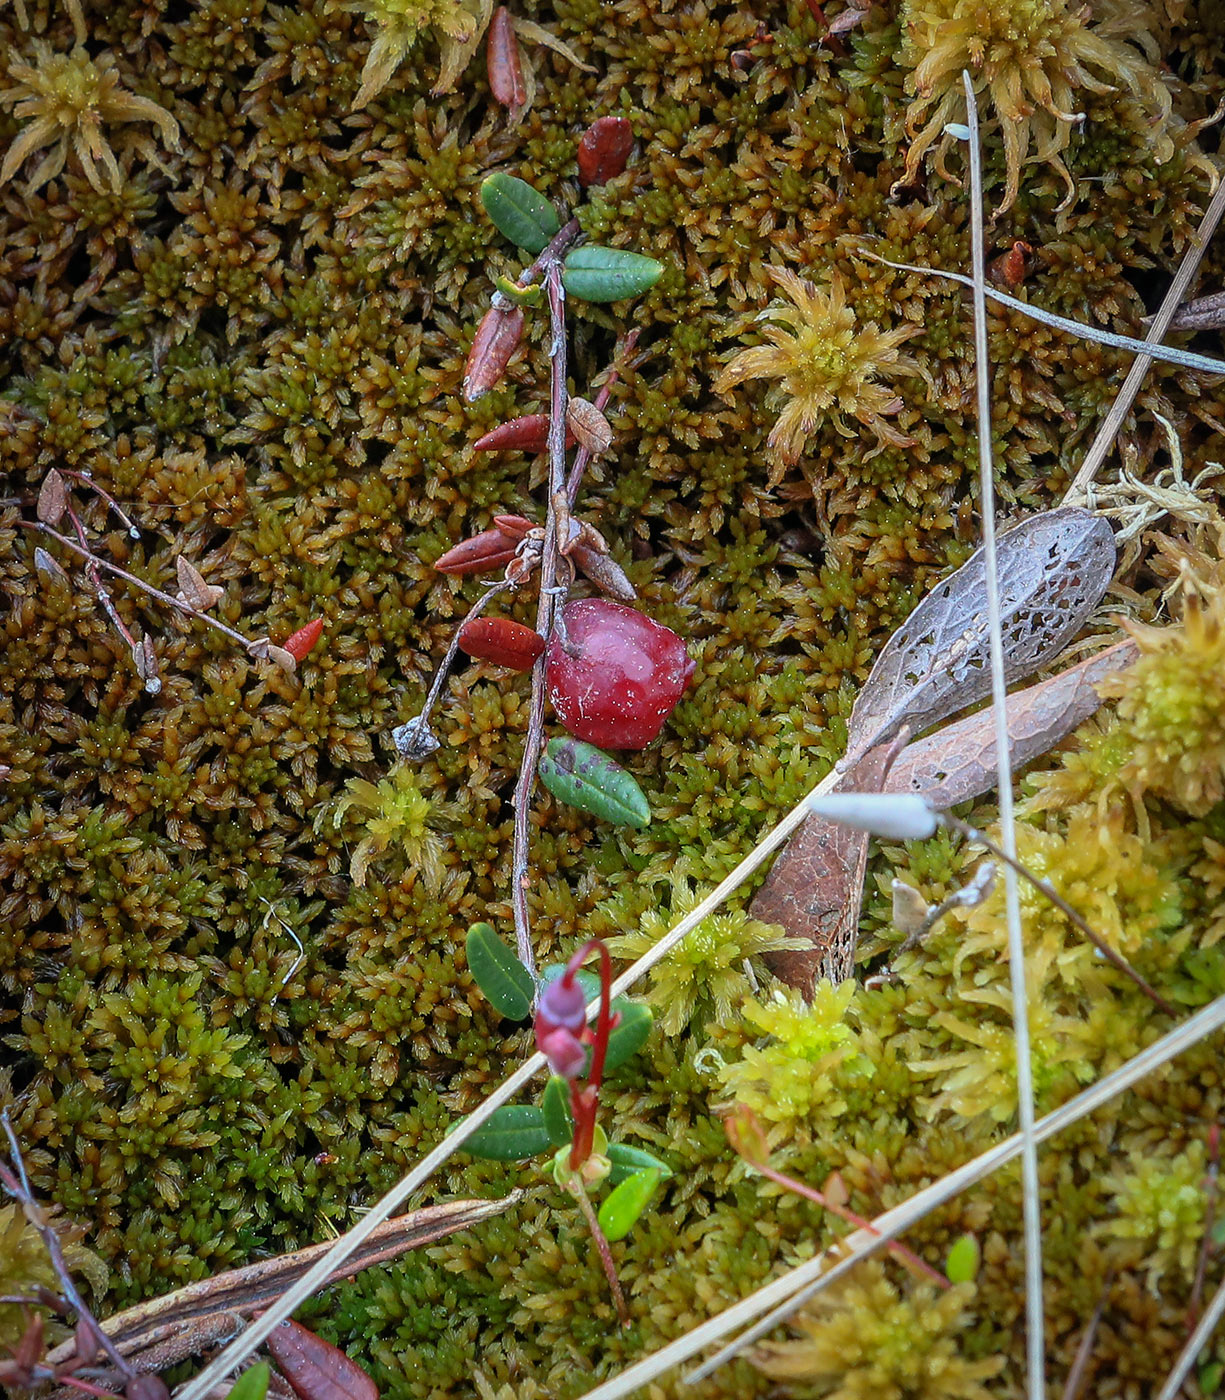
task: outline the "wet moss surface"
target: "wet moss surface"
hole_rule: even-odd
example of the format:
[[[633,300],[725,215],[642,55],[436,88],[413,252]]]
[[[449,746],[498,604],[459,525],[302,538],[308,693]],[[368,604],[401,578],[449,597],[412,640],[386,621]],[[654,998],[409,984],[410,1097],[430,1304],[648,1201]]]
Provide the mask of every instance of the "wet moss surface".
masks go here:
[[[466,971],[462,937],[476,918],[510,930],[511,795],[526,721],[528,680],[476,663],[455,671],[437,716],[442,748],[417,769],[395,768],[388,730],[416,712],[450,632],[478,587],[431,569],[444,550],[507,510],[540,518],[542,459],[471,451],[490,426],[546,406],[545,324],[539,316],[503,387],[465,406],[459,383],[495,274],[519,269],[476,201],[483,176],[504,168],[577,212],[589,237],[659,257],[665,274],[638,302],[570,308],[572,387],[587,393],[630,326],[642,336],[608,408],[617,438],[580,498],[654,617],[686,636],[698,670],[660,741],[628,761],[655,812],[649,828],[614,831],[540,794],[534,811],[532,917],[543,962],[593,934],[633,938],[671,924],[841,753],[855,691],[885,638],[976,541],[970,321],[962,290],[864,256],[961,269],[970,260],[965,198],[921,146],[945,90],[921,85],[966,36],[963,0],[876,4],[835,54],[806,7],[568,1],[523,8],[582,61],[527,43],[536,97],[517,125],[491,99],[480,58],[434,96],[460,8],[205,0],[27,3],[0,10],[0,470],[0,1029],[1,1083],[41,1196],[64,1207],[110,1270],[101,1312],[346,1226],[529,1048],[527,1033],[497,1019]],[[941,925],[883,989],[825,990],[810,1011],[739,971],[770,939],[737,902],[645,990],[670,1031],[613,1076],[606,1125],[673,1165],[657,1211],[616,1248],[635,1324],[622,1336],[578,1213],[530,1168],[456,1159],[435,1192],[494,1195],[528,1182],[526,1203],[478,1230],[331,1292],[302,1316],[368,1364],[389,1396],[572,1396],[828,1242],[845,1227],[745,1173],[711,1108],[739,1097],[766,1120],[781,1166],[818,1184],[837,1171],[852,1209],[868,1217],[1010,1132],[1015,1117],[1000,901]],[[1060,313],[1140,335],[1206,204],[1214,132],[1194,130],[1225,93],[1225,33],[1215,4],[1017,2],[981,81],[993,257],[1028,243],[1020,296]],[[1021,849],[1183,1011],[1225,990],[1222,774],[1218,578],[1209,540],[1192,618],[1153,637],[1116,703],[1027,794]],[[1043,1152],[1050,1374],[1061,1384],[1089,1316],[1108,1294],[1090,1373],[1097,1395],[1149,1394],[1179,1350],[1207,1206],[1205,1143],[1221,1108],[1220,1047],[1209,1042]],[[1023,1353],[1019,1179],[1007,1169],[912,1232],[908,1243],[935,1266],[967,1230],[983,1247],[977,1282],[937,1299],[893,1261],[866,1269],[759,1371],[740,1361],[700,1393],[836,1396],[1019,1394]],[[991,312],[998,493],[1011,516],[1058,501],[1126,371],[1126,355]],[[73,496],[99,553],[172,594],[180,554],[225,591],[216,615],[246,635],[282,639],[318,615],[324,638],[292,676],[113,580],[124,625],[152,639],[164,684],[150,697],[77,563],[43,539],[70,577],[37,567],[27,520],[50,467],[90,473],[138,522],[135,540],[78,483]],[[1039,1109],[1046,1112],[1167,1028],[1163,1018],[1041,902],[1028,898]],[[1225,388],[1202,375],[1157,365],[1124,429],[1125,460],[1145,472],[1166,461],[1157,412],[1175,424],[1189,468],[1225,460]],[[863,376],[826,336],[827,385],[786,377],[788,345],[746,379],[725,368],[776,332],[812,349],[829,318],[782,292],[770,268],[791,271],[890,340]],[[975,860],[939,839],[875,857],[862,937],[866,957],[894,946],[883,888],[895,873],[938,900]],[[1053,35],[1082,66],[1071,127],[1039,102],[1018,150],[1008,71]],[[579,202],[574,148],[590,120],[624,114],[639,143],[627,172]],[[360,92],[379,35],[404,41],[381,91]],[[805,425],[794,453],[768,443],[787,412]],[[0,1266],[30,1254],[0,1218]],[[1131,572],[1143,614],[1164,580]],[[1205,260],[1204,289],[1220,285],[1220,247]]]

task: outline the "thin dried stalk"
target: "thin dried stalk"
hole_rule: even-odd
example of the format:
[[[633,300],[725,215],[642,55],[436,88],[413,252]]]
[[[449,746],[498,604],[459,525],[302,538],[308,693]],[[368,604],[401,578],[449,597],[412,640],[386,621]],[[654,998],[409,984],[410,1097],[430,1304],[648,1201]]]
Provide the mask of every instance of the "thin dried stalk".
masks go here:
[[[1005,905],[1008,936],[1019,1121],[1021,1131],[1026,1290],[1028,1391],[1033,1400],[1045,1397],[1045,1365],[1040,1186],[1034,1130],[1035,1114],[1024,948],[1016,867],[1017,860],[1011,761],[1007,728],[1005,663],[994,520],[994,496],[985,286],[985,236],[983,224],[981,155],[976,98],[970,73],[963,71],[963,86],[966,98],[970,173],[975,357],[983,546],[986,563],[993,715],[995,732],[1000,824],[1005,858]]]

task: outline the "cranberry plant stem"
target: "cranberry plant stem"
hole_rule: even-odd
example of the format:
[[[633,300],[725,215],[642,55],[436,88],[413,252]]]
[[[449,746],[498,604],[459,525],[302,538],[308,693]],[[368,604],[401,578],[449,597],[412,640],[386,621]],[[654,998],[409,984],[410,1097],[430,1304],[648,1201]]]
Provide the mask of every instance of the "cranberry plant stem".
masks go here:
[[[223,633],[247,651],[251,650],[252,642],[240,633],[179,599],[160,590],[139,577],[80,546],[43,522],[25,520],[17,522],[25,528],[38,531],[48,536],[91,566],[101,569],[123,579],[151,597],[171,608],[208,625]]]
[[[545,531],[540,568],[537,632],[548,643],[557,609],[557,566],[560,542],[557,502],[566,484],[565,438],[567,401],[566,366],[565,295],[561,280],[561,253],[548,254],[570,225],[565,226],[541,256],[550,316],[550,419],[548,439],[549,458]],[[512,896],[517,954],[524,966],[535,976],[535,966],[527,904],[529,876],[530,808],[543,734],[545,657],[543,653],[533,668],[528,725],[513,802],[514,816],[512,863]]]
[[[630,1318],[613,1259],[610,1246],[598,1222],[597,1216],[579,1176],[575,1174],[570,1179],[569,1188],[580,1205],[600,1257],[616,1305],[620,1323],[623,1328],[630,1327]]]

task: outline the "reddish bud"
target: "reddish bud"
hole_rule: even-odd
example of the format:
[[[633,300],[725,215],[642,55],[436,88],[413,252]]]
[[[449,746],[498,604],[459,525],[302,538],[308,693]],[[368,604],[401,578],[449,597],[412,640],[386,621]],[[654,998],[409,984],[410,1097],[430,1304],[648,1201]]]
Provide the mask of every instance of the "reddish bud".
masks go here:
[[[322,633],[324,623],[322,618],[315,618],[289,636],[282,645],[284,650],[288,652],[296,661],[301,662],[308,655],[318,642]]]
[[[576,1079],[583,1071],[586,1063],[586,1049],[572,1032],[564,1028],[555,1028],[542,1034],[538,1023],[536,1037],[538,1049],[545,1057],[552,1072],[568,1080]]]
[[[292,1320],[285,1320],[272,1330],[265,1342],[279,1369],[302,1400],[379,1400],[379,1392],[373,1380],[342,1351]]]
[[[577,152],[577,159],[580,183],[584,188],[602,184],[624,172],[635,139],[629,122],[625,117],[605,116],[594,121],[581,138]]]
[[[495,304],[487,311],[478,328],[466,363],[463,384],[464,401],[471,403],[497,385],[522,338],[525,324],[525,314],[520,307],[503,307]]]
[[[487,43],[487,67],[490,90],[495,100],[513,112],[526,104],[526,89],[524,83],[517,40],[509,10],[504,6],[499,6],[494,12],[489,25]]]
[[[475,451],[521,450],[535,453],[546,449],[548,436],[549,418],[547,414],[539,413],[524,416],[505,423],[485,434],[473,444]],[[566,436],[566,447],[573,447],[575,440],[573,432],[568,429]]]
[[[1020,286],[1025,279],[1027,267],[1026,257],[1033,250],[1026,242],[1018,240],[1014,242],[1010,250],[990,261],[986,270],[988,278],[997,285],[1012,288]]]
[[[545,641],[534,629],[508,619],[478,617],[465,622],[459,630],[458,645],[469,655],[517,671],[529,670],[544,651]]]
[[[514,558],[519,541],[499,528],[494,528],[482,532],[459,543],[443,554],[436,562],[434,568],[446,574],[458,576],[488,572],[503,567]]]

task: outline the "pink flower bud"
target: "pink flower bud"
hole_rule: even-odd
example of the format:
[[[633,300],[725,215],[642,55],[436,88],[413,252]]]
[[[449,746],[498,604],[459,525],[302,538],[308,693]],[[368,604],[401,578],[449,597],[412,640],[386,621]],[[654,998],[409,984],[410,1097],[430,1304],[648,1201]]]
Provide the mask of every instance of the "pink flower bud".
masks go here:
[[[577,1078],[583,1071],[586,1061],[586,1050],[572,1032],[564,1028],[555,1027],[542,1032],[538,1022],[537,1031],[537,1047],[546,1058],[552,1072],[568,1080]]]
[[[540,998],[538,1012],[538,1019],[572,1031],[580,1031],[586,1022],[586,997],[576,979],[563,974],[546,987]]]

